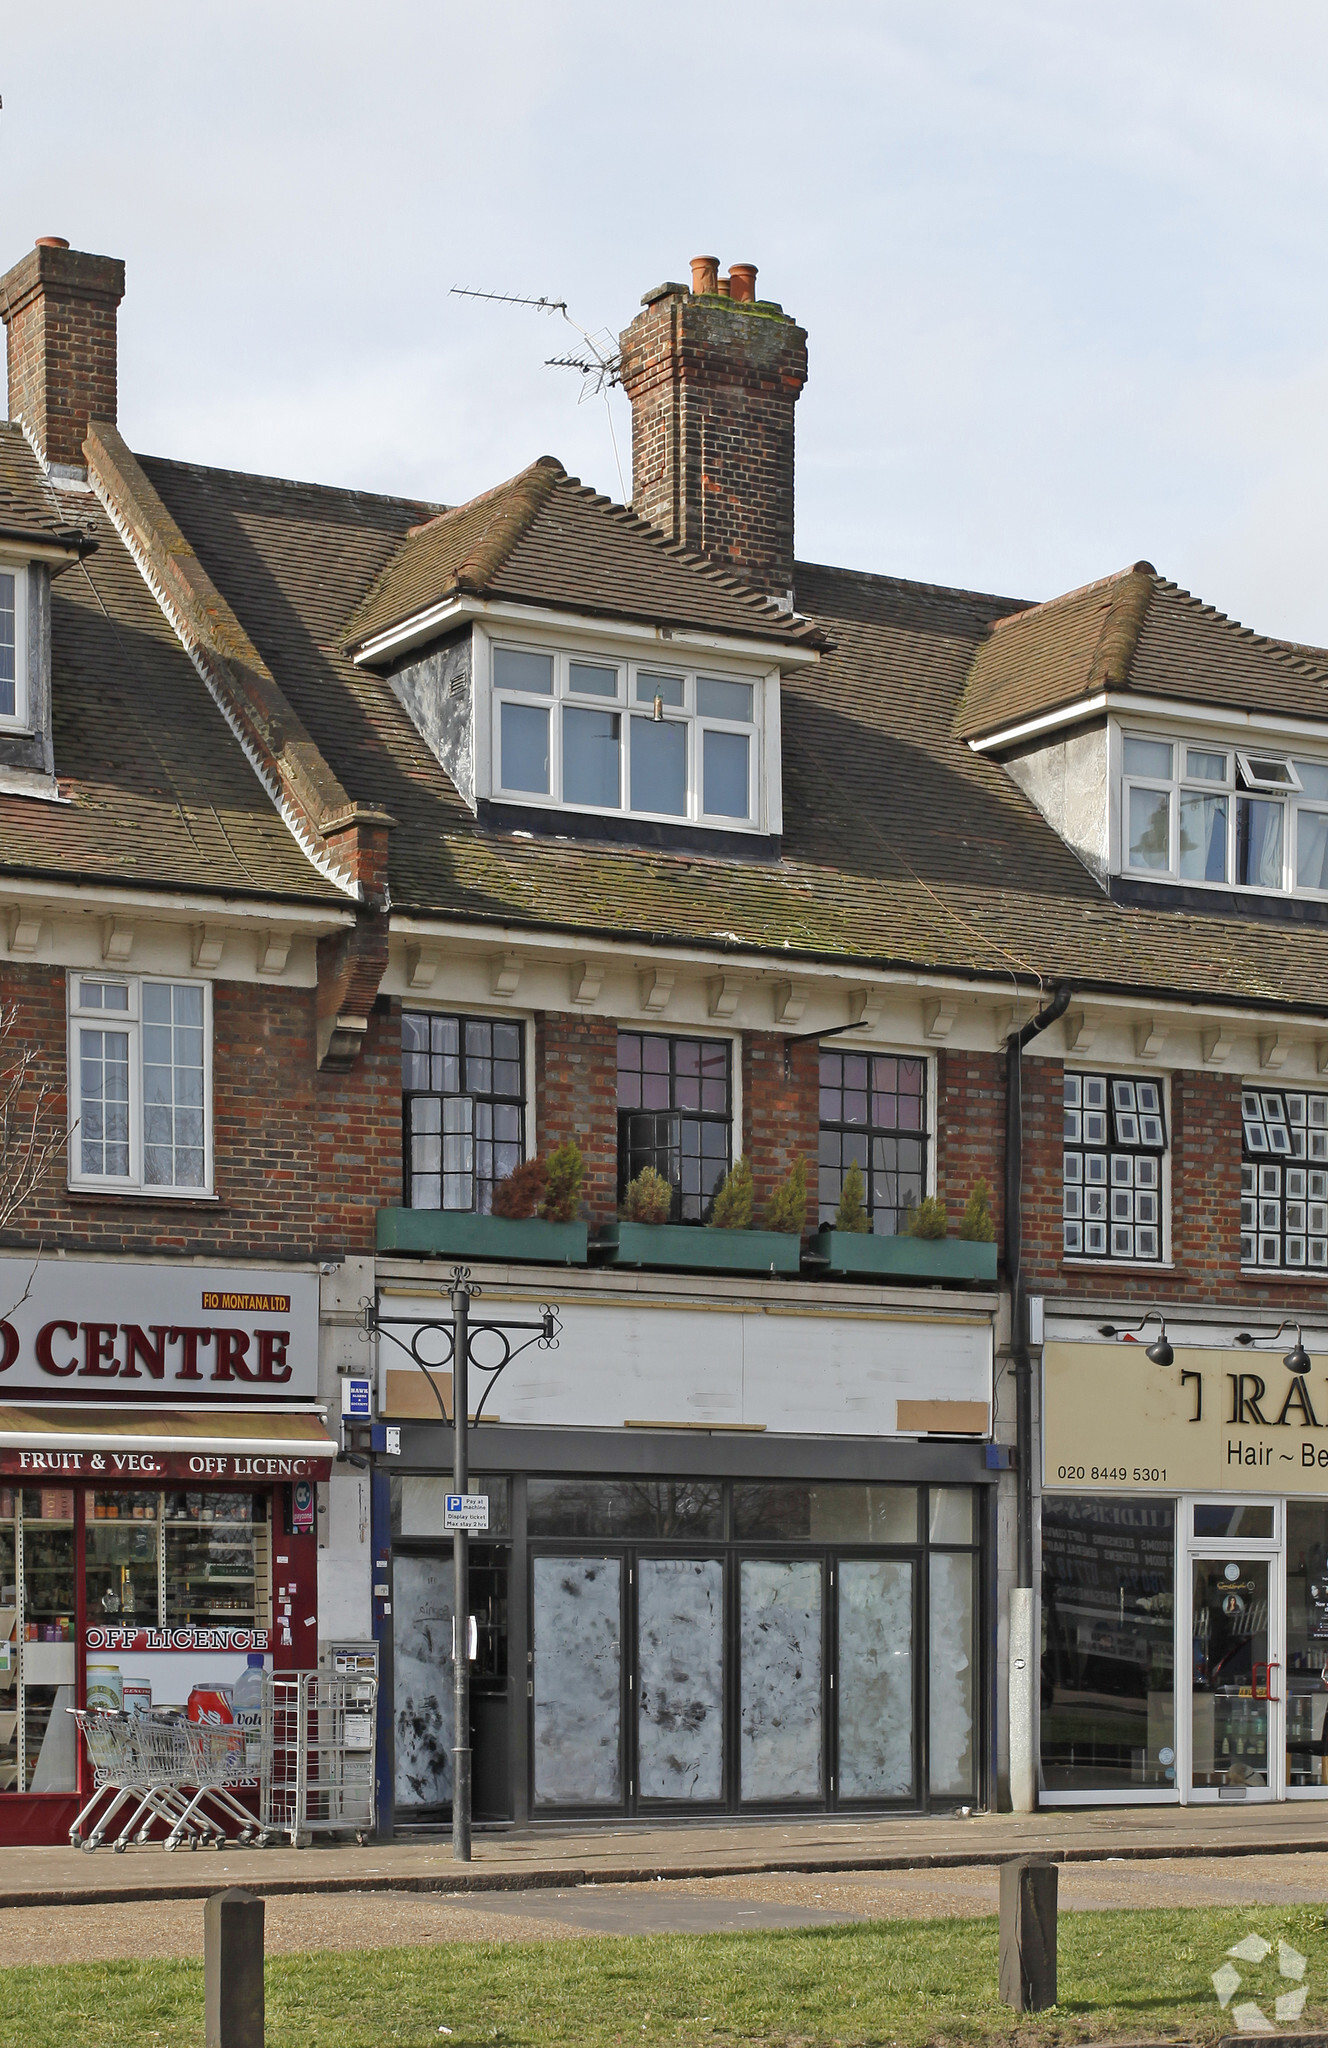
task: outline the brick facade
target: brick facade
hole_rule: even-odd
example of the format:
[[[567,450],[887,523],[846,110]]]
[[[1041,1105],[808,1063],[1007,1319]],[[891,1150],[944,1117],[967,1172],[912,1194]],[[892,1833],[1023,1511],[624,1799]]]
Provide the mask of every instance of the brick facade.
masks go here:
[[[937,1056],[936,1193],[948,1208],[951,1232],[957,1230],[962,1212],[977,1179],[986,1178],[990,1192],[990,1207],[999,1245],[1003,1233],[1004,1055],[946,1049]]]
[[[318,1072],[315,1066],[315,991],[217,981],[213,986],[213,1108],[216,1200],[85,1194],[68,1190],[63,1150],[36,1194],[5,1232],[5,1243],[29,1245],[39,1235],[44,1250],[287,1261],[372,1252],[377,1208],[401,1202],[401,1084],[399,1008],[384,1001],[375,1006],[358,1066],[349,1073]],[[17,1004],[21,1042],[41,1048],[34,1079],[47,1083],[52,1117],[66,1121],[66,976],[56,968],[8,964],[0,974],[0,1001]]]
[[[1024,1163],[1023,1194],[1023,1255],[1026,1284],[1032,1292],[1137,1301],[1143,1307],[1187,1298],[1255,1317],[1323,1311],[1323,1287],[1292,1274],[1244,1276],[1239,1265],[1241,1130],[1239,1077],[1217,1071],[1179,1070],[1170,1075],[1170,1266],[1147,1267],[1062,1258],[1062,1062],[1026,1053],[1023,1062]],[[952,1230],[977,1174],[987,1176],[999,1245],[1003,1231],[1004,1055],[945,1051],[939,1056],[938,1190],[949,1205]]]
[[[585,1162],[584,1202],[592,1222],[610,1221],[617,1215],[617,1025],[611,1018],[538,1011],[535,1020],[536,1060],[535,1083],[536,1119],[535,1143],[542,1154],[569,1137],[576,1140]]]
[[[758,1226],[775,1186],[785,1178],[799,1156],[806,1160],[808,1177],[807,1228],[815,1228],[819,1102],[818,1048],[815,1041],[789,1042],[791,1074],[786,1078],[784,1068],[785,1040],[783,1034],[745,1033],[742,1044],[742,1117],[741,1150],[753,1165],[754,1219]]]
[[[124,293],[124,266],[121,260],[80,253],[53,241],[43,241],[0,280],[0,314],[7,327],[9,416],[26,427],[49,462],[80,468],[84,465],[83,443],[91,420],[115,424],[117,408],[116,311]]]
[[[806,332],[781,314],[676,289],[652,301],[622,335],[622,383],[633,408],[633,509],[671,538],[736,573],[757,588],[781,595],[792,589],[794,550],[794,409],[807,375]]]

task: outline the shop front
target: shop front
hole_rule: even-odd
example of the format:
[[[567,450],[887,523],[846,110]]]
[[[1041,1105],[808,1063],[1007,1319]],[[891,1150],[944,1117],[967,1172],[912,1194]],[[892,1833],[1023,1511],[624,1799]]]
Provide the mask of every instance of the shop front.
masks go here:
[[[824,1316],[605,1298],[565,1304],[559,1347],[509,1366],[471,1443],[473,1489],[489,1498],[489,1532],[471,1539],[472,1729],[478,1822],[782,1812],[925,1811],[978,1803],[989,1783],[994,1473],[985,1454],[991,1392],[991,1317]],[[428,1419],[431,1388],[381,1339],[382,1426],[377,1480],[376,1593],[388,1685],[382,1789],[398,1830],[444,1825],[451,1805],[453,1594],[451,1546],[442,1529],[452,1431]],[[384,1296],[384,1313],[405,1314],[403,1297]]]
[[[0,1290],[17,1303],[0,1325],[0,1510],[0,1843],[63,1841],[89,1785],[71,1708],[88,1704],[186,1708],[208,1692],[224,1697],[246,1671],[313,1664],[317,1658],[315,1488],[335,1450],[316,1410],[317,1278],[309,1272],[202,1269],[191,1265],[62,1260],[49,1265],[0,1259]]]
[[[1328,1797],[1328,1380],[1322,1362],[1235,1331],[1170,1329],[1171,1364],[1150,1360],[1144,1345],[1049,1319],[1043,1382],[1041,1797],[1045,1804],[1258,1802]]]

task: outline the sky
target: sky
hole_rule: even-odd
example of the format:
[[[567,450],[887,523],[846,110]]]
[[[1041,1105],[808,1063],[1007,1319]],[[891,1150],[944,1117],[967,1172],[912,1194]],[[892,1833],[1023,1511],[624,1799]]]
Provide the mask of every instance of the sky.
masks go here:
[[[1110,0],[821,0],[575,0],[373,0],[63,3],[57,45],[44,9],[9,10],[0,53],[0,269],[48,233],[127,262],[120,330],[120,428],[138,451],[458,503],[548,452],[614,498],[630,478],[630,418],[622,393],[597,396],[545,359],[584,345],[560,315],[455,296],[454,285],[559,300],[603,345],[633,318],[642,293],[704,253],[759,265],[759,287],[809,330],[810,375],[797,417],[797,549],[801,558],[1037,599],[1143,559],[1255,629],[1328,645],[1328,9],[1291,0]]]

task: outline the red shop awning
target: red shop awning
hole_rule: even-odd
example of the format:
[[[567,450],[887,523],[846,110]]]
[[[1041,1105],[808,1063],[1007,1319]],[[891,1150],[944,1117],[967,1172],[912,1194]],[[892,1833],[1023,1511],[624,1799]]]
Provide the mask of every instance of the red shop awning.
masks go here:
[[[156,1480],[190,1481],[197,1485],[221,1479],[258,1482],[327,1478],[338,1446],[328,1435],[321,1414],[230,1413],[159,1410],[60,1409],[5,1407],[0,1408],[0,1475],[40,1480],[85,1478],[106,1486],[141,1486]]]

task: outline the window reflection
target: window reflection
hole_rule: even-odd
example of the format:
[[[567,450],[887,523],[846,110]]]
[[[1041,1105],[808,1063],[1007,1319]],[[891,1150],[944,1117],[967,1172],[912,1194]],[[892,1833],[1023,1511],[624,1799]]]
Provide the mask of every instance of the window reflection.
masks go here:
[[[1041,1670],[1042,1781],[1047,1790],[1126,1790],[1132,1787],[1164,1789],[1174,1786],[1174,1505],[1145,1499],[1094,1500],[1047,1497],[1042,1505],[1043,1635]]]

